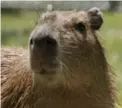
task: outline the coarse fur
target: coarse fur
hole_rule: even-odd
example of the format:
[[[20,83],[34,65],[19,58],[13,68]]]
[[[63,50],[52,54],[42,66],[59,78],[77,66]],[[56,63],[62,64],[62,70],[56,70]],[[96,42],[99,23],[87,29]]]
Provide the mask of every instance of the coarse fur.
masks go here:
[[[99,15],[99,10],[95,14],[94,9],[87,11],[79,11],[81,12],[73,11],[59,11],[47,12],[43,14],[34,30],[32,32],[29,41],[29,46],[28,50],[23,48],[9,47],[3,47],[1,50],[2,54],[1,55],[1,68],[2,72],[1,75],[2,83],[1,96],[2,108],[115,108],[116,92],[114,82],[114,75],[110,72],[110,68],[105,57],[104,50],[99,41],[96,32],[101,26],[103,22],[102,18]],[[50,72],[50,68],[48,64],[50,60],[49,54],[52,52],[45,53],[42,48],[42,50],[36,48],[33,52],[33,48],[31,40],[42,35],[48,35],[53,36],[50,38],[54,38],[58,44],[57,47],[57,54],[55,60],[58,65],[56,68],[54,73],[47,73]],[[85,30],[81,30],[84,28],[80,28],[81,31],[74,26],[78,24],[85,24]],[[46,66],[47,74],[42,73],[44,74],[38,73],[42,70],[42,66]],[[43,24],[39,24],[41,19],[43,22]]]

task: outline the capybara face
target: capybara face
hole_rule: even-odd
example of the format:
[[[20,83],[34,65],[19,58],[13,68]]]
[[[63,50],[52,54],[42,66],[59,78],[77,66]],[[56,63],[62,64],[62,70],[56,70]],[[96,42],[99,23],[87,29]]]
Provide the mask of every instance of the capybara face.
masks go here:
[[[64,82],[65,81],[65,77],[72,77],[72,80],[76,78],[82,79],[82,82],[86,80],[88,81],[88,77],[92,75],[89,75],[92,69],[93,72],[96,65],[100,63],[99,62],[100,58],[102,61],[102,55],[103,55],[101,46],[100,45],[95,32],[100,28],[103,22],[103,21],[100,10],[97,8],[91,8],[90,10],[86,11],[78,11],[80,12],[74,11],[57,11],[47,12],[43,14],[39,20],[37,25],[31,34],[29,42],[30,58],[30,66],[33,72],[40,77],[40,76],[47,77],[58,76],[59,74],[60,78],[56,77],[57,79],[64,78]],[[42,22],[44,23],[39,23]]]

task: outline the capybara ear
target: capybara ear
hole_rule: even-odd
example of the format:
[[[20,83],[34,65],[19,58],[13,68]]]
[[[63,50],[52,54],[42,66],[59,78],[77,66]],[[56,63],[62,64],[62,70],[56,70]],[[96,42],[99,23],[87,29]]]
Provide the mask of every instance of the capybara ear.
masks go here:
[[[103,14],[100,10],[99,8],[95,7],[92,8],[88,10],[88,15],[90,19],[91,27],[92,29],[96,30],[100,29],[101,25],[102,27],[103,21]]]

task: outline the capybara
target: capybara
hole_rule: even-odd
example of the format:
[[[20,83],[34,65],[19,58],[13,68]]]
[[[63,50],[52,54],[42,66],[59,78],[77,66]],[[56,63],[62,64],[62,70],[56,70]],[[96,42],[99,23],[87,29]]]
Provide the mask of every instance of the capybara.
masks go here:
[[[105,56],[104,49],[99,41],[99,38],[96,32],[100,29],[103,23],[103,17],[101,12],[98,8],[94,7],[88,10],[78,11],[55,11],[57,10],[43,12],[40,17],[37,24],[33,30],[30,36],[28,44],[28,49],[21,48],[15,47],[2,47],[1,52],[1,67],[2,71],[1,76],[1,86],[2,84],[1,93],[1,98],[2,108],[115,108],[116,98],[116,89],[114,81],[114,76],[111,71],[110,67]]]

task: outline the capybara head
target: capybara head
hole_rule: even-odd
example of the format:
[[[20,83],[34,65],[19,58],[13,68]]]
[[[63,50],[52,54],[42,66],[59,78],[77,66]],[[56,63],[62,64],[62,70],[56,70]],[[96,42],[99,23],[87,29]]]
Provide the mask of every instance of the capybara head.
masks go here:
[[[29,40],[30,62],[30,67],[32,71],[37,78],[38,79],[43,81],[47,81],[49,83],[54,83],[58,84],[60,83],[65,84],[65,83],[74,85],[76,86],[80,84],[87,84],[92,83],[93,79],[99,74],[101,77],[102,71],[105,71],[106,67],[106,63],[104,55],[103,50],[98,40],[98,38],[95,31],[99,30],[103,22],[102,14],[98,8],[95,7],[85,11],[48,11],[42,14],[35,28],[32,32]]]

